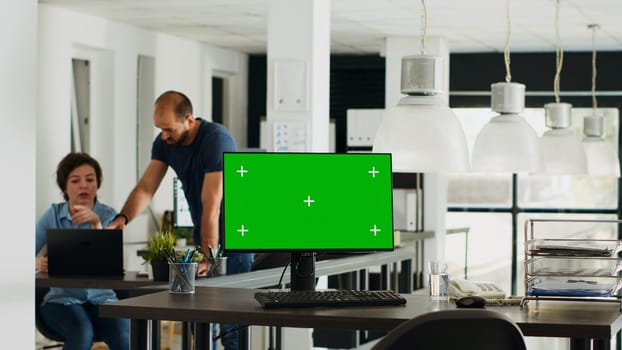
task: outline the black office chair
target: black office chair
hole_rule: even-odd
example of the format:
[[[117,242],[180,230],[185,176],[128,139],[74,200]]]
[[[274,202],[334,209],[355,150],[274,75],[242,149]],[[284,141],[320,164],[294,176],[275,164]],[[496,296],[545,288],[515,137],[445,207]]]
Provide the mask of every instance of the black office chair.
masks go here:
[[[372,350],[432,349],[439,350],[451,349],[504,350],[526,350],[523,334],[515,322],[504,315],[497,312],[485,309],[457,309],[432,312],[416,317],[403,323],[391,331],[374,346]]]
[[[40,307],[44,297],[49,290],[49,288],[35,288],[35,322],[37,330],[45,337],[53,341],[59,342],[60,343],[43,346],[43,349],[49,349],[53,348],[62,347],[63,345],[64,338],[47,326],[41,317],[40,311]]]

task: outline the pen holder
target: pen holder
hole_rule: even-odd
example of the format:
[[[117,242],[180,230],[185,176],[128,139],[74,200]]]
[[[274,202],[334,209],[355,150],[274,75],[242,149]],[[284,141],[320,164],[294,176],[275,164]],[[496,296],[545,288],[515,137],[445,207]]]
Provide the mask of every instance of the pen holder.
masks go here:
[[[211,257],[207,257],[207,276],[210,277],[224,276],[227,272],[227,257],[216,257],[218,258]]]
[[[171,293],[186,294],[195,292],[195,288],[196,274],[198,266],[198,263],[169,263],[169,292]]]

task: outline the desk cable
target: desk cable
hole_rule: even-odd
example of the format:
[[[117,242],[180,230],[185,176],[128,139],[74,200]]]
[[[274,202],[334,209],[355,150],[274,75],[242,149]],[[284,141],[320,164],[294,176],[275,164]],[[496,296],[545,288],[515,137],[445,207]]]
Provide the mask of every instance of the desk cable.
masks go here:
[[[281,287],[282,287],[282,282],[284,275],[287,270],[288,267],[290,263],[289,261],[285,266],[283,270],[279,280],[278,282],[278,286]]]

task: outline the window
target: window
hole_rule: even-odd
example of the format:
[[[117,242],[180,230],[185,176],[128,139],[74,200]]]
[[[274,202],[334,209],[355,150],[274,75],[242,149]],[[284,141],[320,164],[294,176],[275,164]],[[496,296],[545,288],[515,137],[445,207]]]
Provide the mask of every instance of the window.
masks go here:
[[[461,174],[448,176],[448,211],[446,217],[446,227],[469,227],[467,256],[465,260],[465,240],[459,235],[449,235],[446,241],[446,256],[451,268],[450,273],[460,277],[464,272],[466,259],[467,263],[468,278],[493,281],[506,290],[518,295],[524,292],[523,282],[524,274],[523,262],[524,222],[530,218],[580,218],[617,219],[619,195],[618,177],[508,175]],[[472,150],[477,134],[494,114],[489,108],[453,108],[464,128],[469,149]],[[619,128],[619,112],[617,108],[598,109],[605,112],[605,135],[608,142],[618,146]],[[607,235],[617,240],[618,234],[615,226],[605,229],[596,227],[582,228],[569,225],[563,233],[569,237],[581,232],[593,235]],[[540,136],[546,130],[543,108],[528,108],[522,114]],[[583,117],[591,112],[591,108],[572,108],[572,128],[582,136]]]

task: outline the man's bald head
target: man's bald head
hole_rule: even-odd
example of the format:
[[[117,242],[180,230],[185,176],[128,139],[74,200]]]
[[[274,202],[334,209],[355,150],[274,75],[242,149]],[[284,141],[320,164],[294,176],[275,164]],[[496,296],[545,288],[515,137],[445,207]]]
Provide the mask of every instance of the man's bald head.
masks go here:
[[[173,110],[175,114],[178,119],[183,120],[187,115],[192,115],[193,111],[192,105],[190,100],[187,96],[182,93],[177,91],[170,90],[163,93],[156,99],[155,104],[155,110]]]

